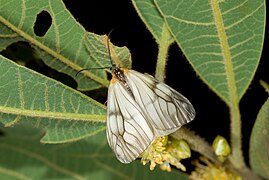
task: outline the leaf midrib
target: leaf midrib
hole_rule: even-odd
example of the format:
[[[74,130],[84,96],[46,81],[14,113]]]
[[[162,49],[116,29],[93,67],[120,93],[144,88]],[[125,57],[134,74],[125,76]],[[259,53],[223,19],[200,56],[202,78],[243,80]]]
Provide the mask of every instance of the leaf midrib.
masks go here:
[[[87,121],[96,122],[105,123],[106,115],[104,114],[99,115],[95,114],[96,115],[90,114],[80,114],[73,112],[75,113],[58,112],[44,111],[20,109],[18,108],[14,108],[2,106],[0,106],[0,112],[3,113],[13,115],[29,117],[36,118],[49,118],[59,120],[69,120],[71,119],[75,121]]]
[[[228,39],[225,30],[224,23],[222,17],[221,12],[218,1],[216,0],[211,0],[211,1],[213,16],[215,20],[215,25],[217,30],[218,36],[220,41],[219,42],[221,47],[224,65],[225,65],[227,81],[227,84],[230,97],[229,96],[228,102],[225,102],[229,105],[234,104],[232,105],[238,104],[238,98],[237,89],[236,85],[235,74],[233,70],[233,66],[232,62],[231,53],[228,42]]]

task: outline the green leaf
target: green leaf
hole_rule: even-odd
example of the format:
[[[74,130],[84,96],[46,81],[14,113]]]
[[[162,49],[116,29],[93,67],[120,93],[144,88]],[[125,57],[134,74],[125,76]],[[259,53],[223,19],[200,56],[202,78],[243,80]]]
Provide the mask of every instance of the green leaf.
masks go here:
[[[265,103],[260,110],[258,115],[254,126],[252,130],[250,141],[250,149],[249,153],[250,161],[251,168],[258,174],[264,178],[269,180],[269,98]]]
[[[1,74],[0,89],[0,121],[7,126],[12,126],[23,123],[37,127],[45,128],[46,133],[42,140],[45,143],[55,143],[73,141],[95,134],[105,129],[105,124],[106,110],[105,106],[86,96],[54,80],[44,76],[17,64],[1,56],[0,57],[0,70]]]
[[[164,31],[166,31],[167,27],[165,22],[160,13],[156,7],[156,6],[152,0],[132,0],[132,2],[138,14],[142,20],[156,40],[158,44],[163,43],[165,42],[163,41],[168,41],[171,43],[173,42],[173,38],[170,33],[169,32],[167,33],[171,36],[167,36],[167,39],[164,40],[162,39]]]
[[[3,179],[98,179],[102,180],[109,179],[158,179],[166,180],[171,179],[188,179],[186,175],[175,170],[170,173],[161,171],[156,167],[155,171],[150,171],[148,165],[144,166],[138,161],[136,161],[128,165],[120,163],[107,145],[104,133],[100,133],[96,136],[72,143],[60,145],[43,145],[38,142],[43,132],[27,128],[27,130],[18,128],[4,128],[4,136],[1,137],[0,146],[0,177]]]
[[[48,1],[38,0],[19,1],[15,0],[1,0],[0,13],[0,27],[5,27],[0,29],[0,38],[1,36],[0,48],[3,49],[11,43],[19,40],[23,40],[28,42],[37,50],[38,54],[44,61],[47,65],[76,79],[78,83],[78,89],[83,90],[91,90],[99,88],[103,86],[108,86],[108,83],[105,71],[101,70],[88,71],[82,74],[86,75],[77,77],[74,75],[80,70],[84,68],[96,68],[111,66],[108,56],[106,42],[106,37],[86,32],[84,28],[79,24],[75,20],[65,7],[61,0]],[[45,35],[41,37],[36,35],[33,30],[37,16],[42,12],[47,12],[52,19],[52,23]],[[124,57],[130,56],[128,50],[124,47]],[[90,37],[91,41],[86,40]]]
[[[155,78],[161,81],[164,81],[165,77],[165,68],[167,60],[168,55],[168,50],[170,46],[174,41],[174,39],[169,30],[164,20],[156,7],[156,6],[152,0],[132,0],[132,2],[138,14],[142,20],[154,37],[159,47],[158,57],[157,60]]]
[[[193,1],[185,0],[181,1],[173,0],[169,1],[159,0],[154,0],[156,6],[166,22],[169,29],[176,41],[195,70],[200,76],[204,82],[228,104],[233,100],[237,101],[241,99],[252,79],[258,66],[263,44],[265,25],[265,2],[262,0],[239,0],[235,1],[205,0]]]

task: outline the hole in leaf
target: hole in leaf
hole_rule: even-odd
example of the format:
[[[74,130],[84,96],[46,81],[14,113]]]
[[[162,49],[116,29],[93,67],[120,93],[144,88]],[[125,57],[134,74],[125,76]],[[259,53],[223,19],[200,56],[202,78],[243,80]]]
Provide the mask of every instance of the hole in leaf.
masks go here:
[[[47,11],[43,11],[41,12],[37,15],[36,20],[34,26],[34,32],[36,35],[41,37],[44,36],[50,27],[52,23],[52,19],[50,15]]]

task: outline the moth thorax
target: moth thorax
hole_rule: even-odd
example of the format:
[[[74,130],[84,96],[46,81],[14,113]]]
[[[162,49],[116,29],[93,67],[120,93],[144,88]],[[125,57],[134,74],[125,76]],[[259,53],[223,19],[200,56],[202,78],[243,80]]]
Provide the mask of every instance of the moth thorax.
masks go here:
[[[126,78],[125,73],[127,73],[128,70],[124,68],[120,68],[116,66],[114,66],[113,68],[112,66],[113,79],[114,77],[116,81],[117,79],[125,88],[133,97],[134,98],[133,94],[129,85]]]
[[[114,68],[113,66],[112,72],[115,78],[121,82],[126,82],[125,78],[124,71],[119,68],[120,67],[115,66]]]

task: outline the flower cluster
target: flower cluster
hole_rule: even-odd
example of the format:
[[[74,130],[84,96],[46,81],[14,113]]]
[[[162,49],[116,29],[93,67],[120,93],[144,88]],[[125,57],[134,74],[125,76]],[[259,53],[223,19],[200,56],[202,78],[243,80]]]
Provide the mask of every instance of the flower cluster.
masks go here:
[[[186,170],[185,166],[181,163],[180,162],[181,159],[184,159],[190,157],[190,153],[191,153],[190,149],[187,143],[183,140],[179,141],[169,137],[169,140],[167,135],[163,137],[158,137],[154,142],[141,156],[141,161],[145,166],[145,164],[150,162],[150,170],[152,170],[156,167],[157,163],[163,171],[164,170],[170,172],[171,170],[171,166],[169,165],[172,165],[183,171],[187,171]]]

